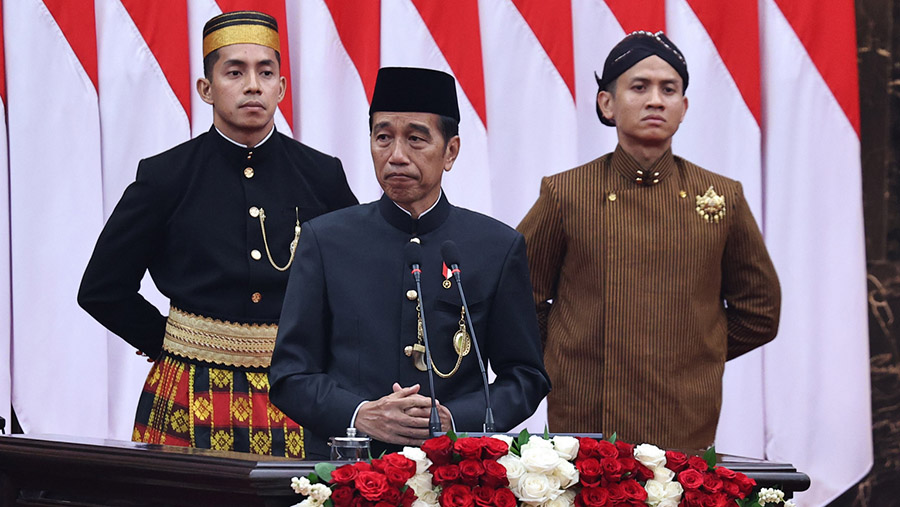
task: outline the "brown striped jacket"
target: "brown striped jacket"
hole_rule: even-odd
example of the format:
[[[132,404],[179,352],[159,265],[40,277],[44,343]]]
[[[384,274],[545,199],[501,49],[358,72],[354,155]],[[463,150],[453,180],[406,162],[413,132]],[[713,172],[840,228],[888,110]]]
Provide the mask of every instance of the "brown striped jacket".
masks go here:
[[[526,237],[532,283],[544,342],[545,364],[554,387],[548,398],[549,429],[553,432],[615,432],[628,442],[649,442],[663,447],[697,449],[713,444],[721,404],[724,363],[775,338],[780,312],[780,287],[762,237],[745,200],[740,183],[701,168],[667,151],[650,169],[644,169],[619,146],[616,151],[569,171],[543,178],[539,198],[517,229]],[[710,202],[709,221],[697,211],[697,199],[710,188],[725,199],[721,212]]]

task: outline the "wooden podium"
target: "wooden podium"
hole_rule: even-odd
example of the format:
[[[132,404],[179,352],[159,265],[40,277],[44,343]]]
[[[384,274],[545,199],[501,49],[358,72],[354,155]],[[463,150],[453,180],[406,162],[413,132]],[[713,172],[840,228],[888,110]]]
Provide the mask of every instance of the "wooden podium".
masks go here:
[[[204,450],[117,441],[46,435],[0,435],[0,507],[25,506],[121,506],[125,507],[170,506],[289,506],[301,501],[302,497],[294,494],[290,487],[290,477],[309,475],[315,463],[240,453]],[[789,465],[720,455],[722,465],[747,474],[763,486],[783,488],[788,495],[809,488],[809,478]]]

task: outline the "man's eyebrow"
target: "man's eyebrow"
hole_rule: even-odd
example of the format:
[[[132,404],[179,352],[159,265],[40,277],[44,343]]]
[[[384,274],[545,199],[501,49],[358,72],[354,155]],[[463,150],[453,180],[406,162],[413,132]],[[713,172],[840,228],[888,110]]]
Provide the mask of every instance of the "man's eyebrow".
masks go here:
[[[431,130],[427,125],[415,123],[410,123],[409,126],[412,129],[418,132],[420,132],[426,135],[431,136],[432,134]]]

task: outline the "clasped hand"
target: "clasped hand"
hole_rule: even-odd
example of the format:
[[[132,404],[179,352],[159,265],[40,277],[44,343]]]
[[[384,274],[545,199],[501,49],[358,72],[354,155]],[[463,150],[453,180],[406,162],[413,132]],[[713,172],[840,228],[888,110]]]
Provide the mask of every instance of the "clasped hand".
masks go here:
[[[420,384],[402,388],[397,382],[392,385],[393,392],[377,400],[367,402],[361,405],[356,417],[355,426],[358,430],[377,440],[400,445],[420,446],[429,436],[429,425],[431,409],[431,398],[419,394]],[[442,431],[448,431],[452,428],[450,411],[437,401],[437,407],[441,422]]]

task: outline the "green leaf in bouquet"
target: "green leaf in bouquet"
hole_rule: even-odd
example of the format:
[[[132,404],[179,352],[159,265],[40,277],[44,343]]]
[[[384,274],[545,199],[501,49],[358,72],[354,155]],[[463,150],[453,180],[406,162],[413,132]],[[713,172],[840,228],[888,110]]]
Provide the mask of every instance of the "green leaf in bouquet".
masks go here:
[[[314,467],[315,473],[310,474],[309,479],[312,484],[320,480],[325,483],[331,483],[331,473],[337,468],[335,464],[319,462]]]
[[[708,449],[707,449],[703,455],[703,459],[708,463],[709,468],[715,468],[716,464],[716,455],[715,446],[712,446]]]
[[[458,440],[459,436],[451,429],[451,430],[446,433],[446,434],[451,440],[451,441],[455,442]],[[465,436],[465,434],[462,435]]]
[[[543,437],[546,440],[550,440],[550,436],[548,426],[545,424],[544,428]]]
[[[610,436],[608,441],[612,444],[616,444],[615,443],[617,440],[617,433],[615,432]]]

